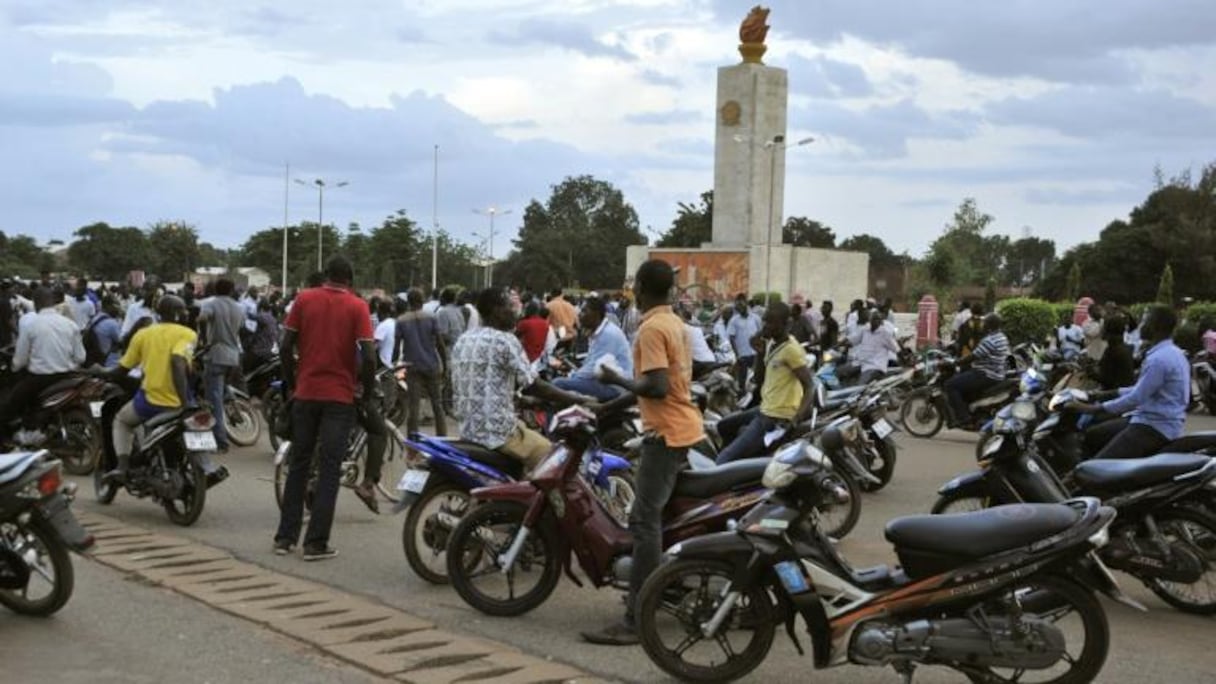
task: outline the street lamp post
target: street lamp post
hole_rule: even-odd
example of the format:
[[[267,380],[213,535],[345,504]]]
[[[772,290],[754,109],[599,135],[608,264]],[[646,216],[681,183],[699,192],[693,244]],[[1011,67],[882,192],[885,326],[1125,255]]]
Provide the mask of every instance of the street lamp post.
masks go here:
[[[350,184],[345,181],[341,181],[330,186],[323,179],[317,178],[311,184],[317,188],[318,194],[318,235],[317,258],[317,265],[318,271],[323,270],[323,205],[324,191],[326,187],[341,188]],[[310,183],[296,178],[295,182],[303,186],[308,186]]]
[[[439,146],[435,143],[434,148],[433,183],[433,206],[432,229],[432,267],[431,288],[433,293],[437,288],[438,233],[439,229],[439,224],[437,215],[438,193]]]
[[[775,211],[776,159],[778,150],[783,152],[790,147],[800,147],[812,143],[815,139],[811,137],[804,138],[793,143],[786,143],[784,135],[779,134],[763,143],[764,148],[770,152],[769,204],[768,208],[767,233],[765,248],[765,303],[767,307],[771,302],[771,257],[773,222]],[[749,142],[751,140],[744,136],[735,136],[734,140],[739,143]]]
[[[508,215],[512,213],[511,209],[502,210],[496,207],[492,206],[485,210],[473,209],[474,213],[489,216],[489,231],[487,240],[488,246],[488,259],[490,263],[486,286],[491,288],[492,284],[492,272],[494,260],[493,247],[493,241],[495,229],[495,215]]]

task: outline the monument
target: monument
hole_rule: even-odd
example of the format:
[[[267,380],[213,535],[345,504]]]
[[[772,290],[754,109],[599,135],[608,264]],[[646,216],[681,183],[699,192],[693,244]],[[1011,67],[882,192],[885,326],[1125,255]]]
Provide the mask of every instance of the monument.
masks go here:
[[[627,277],[631,276],[641,262],[650,257],[665,259],[680,268],[680,287],[699,285],[721,296],[776,291],[787,301],[793,293],[802,293],[817,301],[832,299],[839,304],[867,295],[868,254],[798,247],[782,243],[786,149],[812,141],[787,142],[788,76],[786,70],[764,64],[769,10],[756,5],[744,19],[739,29],[741,63],[718,69],[715,126],[714,208],[711,241],[696,248],[658,248],[638,245],[627,249]]]

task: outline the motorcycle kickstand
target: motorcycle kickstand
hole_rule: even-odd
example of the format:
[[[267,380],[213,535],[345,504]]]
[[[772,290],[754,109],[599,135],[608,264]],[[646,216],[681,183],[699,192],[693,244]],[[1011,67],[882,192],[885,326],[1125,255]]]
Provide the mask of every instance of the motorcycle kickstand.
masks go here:
[[[908,660],[902,660],[891,663],[892,667],[901,677],[902,684],[912,684],[914,673],[916,668],[916,664]]]

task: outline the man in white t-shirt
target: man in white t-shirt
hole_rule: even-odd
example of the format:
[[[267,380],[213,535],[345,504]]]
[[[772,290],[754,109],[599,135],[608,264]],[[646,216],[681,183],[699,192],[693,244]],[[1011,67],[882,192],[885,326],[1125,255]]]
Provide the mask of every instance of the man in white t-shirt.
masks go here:
[[[395,349],[397,321],[394,316],[394,308],[392,302],[387,300],[383,300],[379,303],[377,313],[380,321],[374,329],[374,342],[376,346],[378,358],[384,367],[390,368],[394,367],[393,358]]]

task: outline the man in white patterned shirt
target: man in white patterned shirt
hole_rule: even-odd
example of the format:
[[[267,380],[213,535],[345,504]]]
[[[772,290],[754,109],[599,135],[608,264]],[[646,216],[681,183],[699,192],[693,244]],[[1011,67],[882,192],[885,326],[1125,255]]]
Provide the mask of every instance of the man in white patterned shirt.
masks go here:
[[[513,332],[515,320],[507,294],[503,289],[485,289],[478,295],[476,303],[482,326],[461,335],[451,354],[452,377],[456,414],[460,421],[460,434],[462,438],[521,460],[530,469],[542,460],[552,448],[546,437],[526,427],[516,416],[514,397],[517,390],[526,389],[543,399],[566,404],[590,401],[588,397],[561,390],[538,378],[528,361],[522,346]]]

